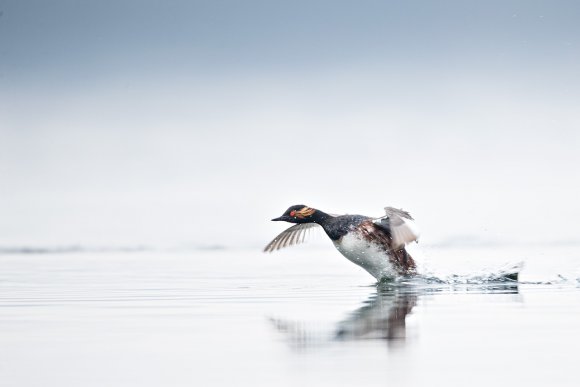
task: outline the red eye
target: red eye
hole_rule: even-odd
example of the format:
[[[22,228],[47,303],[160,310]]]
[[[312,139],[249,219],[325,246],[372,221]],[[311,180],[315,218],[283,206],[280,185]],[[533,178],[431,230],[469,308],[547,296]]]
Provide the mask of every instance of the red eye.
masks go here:
[[[297,211],[293,210],[290,212],[290,216],[294,217],[296,212]]]

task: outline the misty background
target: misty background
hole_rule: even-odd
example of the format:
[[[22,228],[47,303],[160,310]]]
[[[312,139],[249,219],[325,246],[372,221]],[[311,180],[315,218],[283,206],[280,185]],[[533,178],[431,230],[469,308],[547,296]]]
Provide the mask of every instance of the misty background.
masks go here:
[[[57,246],[61,245],[182,247],[225,246],[262,247],[285,226],[268,222],[293,204],[305,204],[333,213],[356,213],[379,216],[387,204],[412,212],[423,232],[422,244],[502,243],[579,244],[580,150],[580,5],[574,1],[361,1],[296,1],[292,2],[252,1],[25,1],[0,1],[0,246]]]

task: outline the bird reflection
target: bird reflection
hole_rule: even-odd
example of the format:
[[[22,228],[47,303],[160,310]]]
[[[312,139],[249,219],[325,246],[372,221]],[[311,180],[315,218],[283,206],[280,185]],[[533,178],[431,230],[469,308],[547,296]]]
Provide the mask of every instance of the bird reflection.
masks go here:
[[[277,319],[270,320],[278,331],[284,333],[291,346],[296,349],[306,349],[339,341],[343,342],[361,340],[384,340],[388,346],[402,347],[407,339],[407,319],[412,313],[421,298],[428,295],[435,295],[444,289],[439,288],[421,289],[411,286],[396,286],[379,284],[376,289],[363,304],[361,307],[348,314],[346,318],[334,324],[331,332],[316,324]],[[463,292],[518,294],[518,288],[517,283],[507,283],[481,286],[456,286],[447,290]]]
[[[362,307],[351,313],[350,317],[338,323],[335,338],[341,340],[383,339],[389,341],[397,340],[404,341],[406,337],[406,319],[416,305],[418,298],[418,294],[397,291],[389,288],[379,287],[376,293],[369,298]]]
[[[316,346],[320,346],[335,341],[340,341],[374,339],[382,339],[388,342],[394,341],[403,342],[406,337],[406,317],[410,314],[417,303],[419,295],[417,294],[379,286],[363,304],[364,305],[349,314],[346,318],[336,323],[330,333],[316,324],[278,319],[269,319],[278,331],[284,333],[291,346],[296,349],[305,349]]]

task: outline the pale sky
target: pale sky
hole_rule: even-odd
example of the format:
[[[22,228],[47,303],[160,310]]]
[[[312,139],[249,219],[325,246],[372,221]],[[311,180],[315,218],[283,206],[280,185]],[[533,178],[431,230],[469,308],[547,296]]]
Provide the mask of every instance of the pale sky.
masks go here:
[[[195,246],[202,245],[261,246],[284,226],[268,222],[291,205],[304,203],[329,212],[381,215],[384,205],[403,207],[415,215],[425,243],[486,242],[579,242],[580,192],[580,111],[580,5],[571,1],[501,1],[321,2],[211,1],[203,2],[103,1],[0,1],[0,246],[84,244],[102,245]]]

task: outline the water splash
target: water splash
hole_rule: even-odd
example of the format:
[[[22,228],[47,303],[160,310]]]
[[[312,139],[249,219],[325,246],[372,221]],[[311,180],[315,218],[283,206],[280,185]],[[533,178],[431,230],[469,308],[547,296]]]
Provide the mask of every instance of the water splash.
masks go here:
[[[428,273],[419,277],[431,282],[438,282],[444,284],[456,285],[457,284],[469,284],[480,285],[494,283],[511,283],[518,282],[520,276],[520,272],[524,269],[524,262],[517,262],[519,263],[505,265],[499,268],[493,269],[487,268],[477,272],[465,274],[451,274],[443,276],[438,275],[435,273]]]

